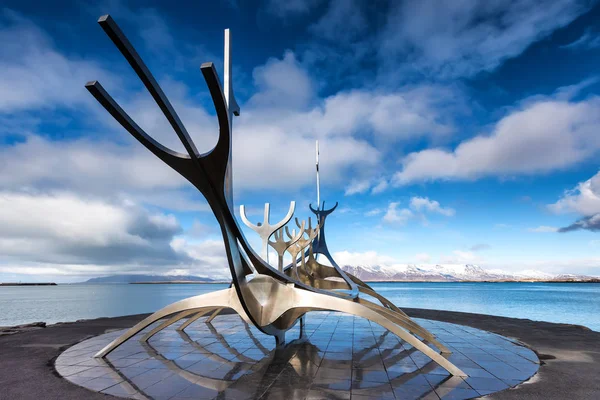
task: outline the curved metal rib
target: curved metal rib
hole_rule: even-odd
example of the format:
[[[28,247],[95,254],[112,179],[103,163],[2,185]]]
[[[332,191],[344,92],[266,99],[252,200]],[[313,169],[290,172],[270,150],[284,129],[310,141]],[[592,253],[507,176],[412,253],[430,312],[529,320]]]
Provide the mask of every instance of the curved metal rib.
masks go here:
[[[85,87],[110,114],[122,126],[136,139],[156,156],[177,171],[183,174],[185,173],[188,165],[191,161],[189,156],[174,151],[164,146],[155,140],[133,121],[130,117],[106,91],[98,81],[87,82]]]
[[[134,70],[166,117],[187,151],[191,158],[199,157],[199,153],[180,119],[162,90],[151,73],[129,41],[115,22],[110,15],[105,15],[99,18],[98,22],[106,33],[123,55]]]
[[[163,318],[172,314],[185,312],[194,313],[199,312],[204,308],[213,309],[219,307],[227,307],[232,308],[241,315],[245,315],[245,311],[242,309],[234,289],[225,289],[222,290],[192,297],[182,300],[165,307],[146,318],[131,328],[118,338],[106,346],[95,355],[95,357],[103,357],[109,353],[121,344],[135,335],[153,323]]]

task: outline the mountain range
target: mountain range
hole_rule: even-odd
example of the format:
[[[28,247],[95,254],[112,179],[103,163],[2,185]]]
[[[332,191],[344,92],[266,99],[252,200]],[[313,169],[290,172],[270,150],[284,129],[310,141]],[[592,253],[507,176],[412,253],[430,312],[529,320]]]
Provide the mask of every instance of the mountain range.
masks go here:
[[[397,265],[344,265],[342,269],[353,274],[363,281],[435,282],[568,282],[600,282],[600,277],[566,274],[555,275],[535,270],[528,270],[517,273],[511,273],[500,270],[487,270],[473,264],[401,264]],[[142,275],[130,274],[128,275],[114,275],[89,279],[85,283],[119,283],[123,284],[132,283],[187,283],[191,282],[204,283],[223,283],[229,280],[221,279],[217,280],[205,277],[176,275]]]
[[[389,266],[375,265],[371,266],[367,265],[346,265],[341,268],[364,281],[413,281],[452,282],[463,281],[486,282],[520,281],[563,282],[577,282],[600,281],[599,277],[566,274],[556,275],[533,270],[529,270],[517,273],[511,273],[500,270],[486,270],[474,264],[430,264],[424,265],[402,264]]]

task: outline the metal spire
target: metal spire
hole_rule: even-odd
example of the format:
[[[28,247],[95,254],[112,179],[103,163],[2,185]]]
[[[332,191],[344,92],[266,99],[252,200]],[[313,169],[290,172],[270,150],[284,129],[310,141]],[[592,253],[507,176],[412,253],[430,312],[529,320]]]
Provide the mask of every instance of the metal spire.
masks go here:
[[[223,84],[225,101],[227,106],[229,121],[230,137],[232,137],[232,120],[234,115],[239,117],[240,113],[240,108],[235,99],[233,91],[231,53],[231,38],[229,29],[225,29],[224,34],[224,80]],[[233,181],[231,169],[232,161],[232,156],[231,152],[232,146],[230,146],[229,164],[227,165],[226,178],[226,192],[227,196],[226,199],[232,208],[233,206]]]
[[[321,208],[320,207],[320,188],[319,167],[319,143],[317,139],[316,141],[316,172],[317,192],[317,209]]]

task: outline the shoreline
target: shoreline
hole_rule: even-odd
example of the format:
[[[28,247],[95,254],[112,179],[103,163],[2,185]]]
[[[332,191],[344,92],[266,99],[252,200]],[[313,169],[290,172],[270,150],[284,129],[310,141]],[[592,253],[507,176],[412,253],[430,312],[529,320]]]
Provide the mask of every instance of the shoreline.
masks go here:
[[[9,282],[5,283],[0,283],[0,286],[57,286],[57,283],[49,282],[51,283],[12,283]]]
[[[213,282],[209,282],[189,281],[160,281],[152,282],[154,281],[150,281],[146,282],[130,282],[126,284],[150,284],[148,285],[155,284],[228,284],[232,283],[230,281],[226,282],[221,282],[217,281]]]

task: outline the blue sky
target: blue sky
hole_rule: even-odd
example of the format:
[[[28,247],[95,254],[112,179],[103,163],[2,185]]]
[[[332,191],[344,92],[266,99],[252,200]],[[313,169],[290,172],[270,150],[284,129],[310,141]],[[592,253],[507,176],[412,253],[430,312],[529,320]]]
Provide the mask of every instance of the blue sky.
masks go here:
[[[594,1],[534,1],[390,2],[269,0],[206,2],[177,7],[160,2],[40,2],[8,0],[0,13],[0,280],[72,282],[111,273],[180,273],[219,277],[228,276],[217,225],[203,198],[185,181],[148,153],[108,116],[83,87],[88,80],[99,80],[131,116],[160,142],[178,151],[181,145],[141,83],[96,22],[98,16],[110,13],[133,43],[173,103],[200,150],[209,150],[216,140],[216,118],[198,66],[212,60],[222,72],[224,28],[231,28],[235,94],[243,114],[234,121],[234,193],[236,206],[246,204],[250,220],[261,219],[263,203],[271,202],[272,220],[283,217],[291,200],[298,202],[297,216],[307,218],[309,202],[315,202],[314,141],[320,139],[322,198],[330,205],[341,203],[328,222],[328,241],[340,264],[477,264],[488,269],[600,275],[600,75],[600,6]],[[259,250],[259,240],[249,229],[246,235]]]

